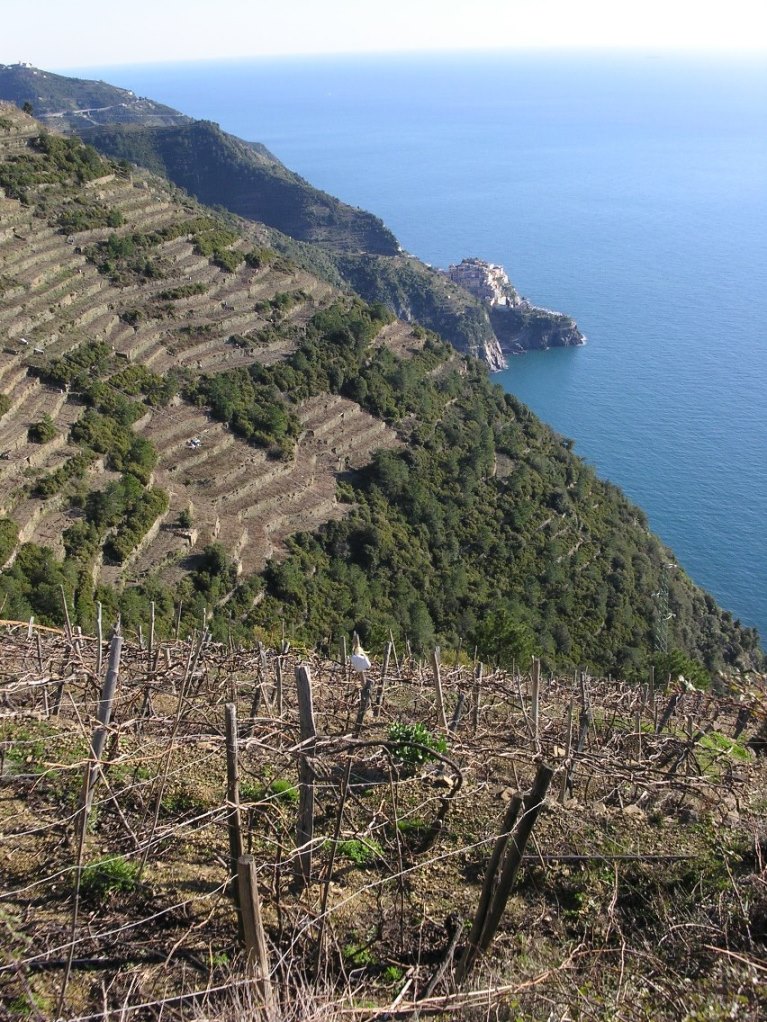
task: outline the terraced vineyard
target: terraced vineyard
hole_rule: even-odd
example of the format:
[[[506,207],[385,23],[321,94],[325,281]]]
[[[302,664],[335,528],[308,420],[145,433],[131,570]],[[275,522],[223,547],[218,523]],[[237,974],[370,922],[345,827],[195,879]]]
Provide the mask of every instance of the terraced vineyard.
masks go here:
[[[217,637],[273,637],[289,625],[298,641],[315,643],[358,628],[363,638],[395,632],[421,649],[441,640],[495,642],[495,632],[505,634],[505,654],[520,662],[537,650],[560,662],[637,675],[654,663],[658,593],[667,586],[677,673],[761,669],[758,635],[722,611],[680,571],[667,575],[672,555],[649,531],[642,513],[571,453],[570,445],[488,380],[485,370],[420,325],[398,321],[384,304],[338,290],[306,269],[314,264],[300,247],[293,249],[302,266],[271,246],[280,244],[264,225],[205,208],[175,186],[125,162],[115,164],[75,138],[51,134],[15,107],[0,106],[0,601],[8,618],[63,624],[66,610],[84,630],[93,629],[100,605],[135,632],[146,626],[145,607],[152,605],[162,634],[209,623]]]
[[[34,492],[36,482],[63,468],[81,450],[70,433],[90,402],[77,387],[50,385],[48,373],[85,345],[104,344],[113,355],[107,381],[127,365],[144,366],[159,377],[210,375],[255,364],[274,365],[294,352],[309,319],[339,297],[327,284],[282,259],[244,259],[254,241],[232,235],[225,253],[205,254],[199,229],[229,231],[193,201],[141,171],[105,164],[102,172],[88,180],[33,183],[20,200],[7,185],[0,199],[0,380],[4,397],[0,433],[0,511],[19,525],[18,546],[29,541],[50,546],[63,556],[62,533],[82,517],[82,506],[73,506],[67,489],[44,500]],[[335,395],[311,398],[295,406],[301,427],[292,459],[278,462],[176,394],[165,408],[148,406],[132,427],[159,452],[151,482],[168,494],[168,505],[123,564],[94,563],[95,577],[108,584],[146,576],[159,569],[168,581],[181,576],[189,549],[216,541],[230,553],[239,572],[252,573],[281,551],[286,536],[343,515],[350,507],[335,500],[336,477],[365,463],[375,448],[396,445],[396,434],[353,402]],[[40,126],[14,108],[1,107],[0,166],[35,160]],[[86,472],[87,488],[98,491],[118,478],[102,456]],[[409,326],[388,326],[381,342],[406,351],[407,338],[419,348]],[[30,440],[29,429],[45,419],[51,422],[52,438],[43,444]],[[193,509],[194,528],[179,527],[175,522],[186,509]]]

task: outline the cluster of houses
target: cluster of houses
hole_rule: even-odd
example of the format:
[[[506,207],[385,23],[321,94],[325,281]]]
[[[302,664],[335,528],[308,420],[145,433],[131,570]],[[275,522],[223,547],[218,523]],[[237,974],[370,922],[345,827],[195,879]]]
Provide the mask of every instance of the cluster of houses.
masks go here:
[[[444,273],[450,280],[466,289],[477,298],[493,305],[515,305],[517,300],[514,290],[503,267],[475,258],[465,258],[459,264],[450,266]]]

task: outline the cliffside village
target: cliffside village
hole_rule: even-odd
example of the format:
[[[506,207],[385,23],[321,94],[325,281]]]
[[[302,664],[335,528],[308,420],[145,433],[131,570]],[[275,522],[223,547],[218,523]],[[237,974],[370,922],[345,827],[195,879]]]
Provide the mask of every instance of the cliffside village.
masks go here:
[[[520,304],[520,300],[515,291],[503,267],[475,258],[465,258],[459,264],[450,266],[446,271],[442,271],[450,280],[466,289],[477,298],[495,306],[514,306]]]

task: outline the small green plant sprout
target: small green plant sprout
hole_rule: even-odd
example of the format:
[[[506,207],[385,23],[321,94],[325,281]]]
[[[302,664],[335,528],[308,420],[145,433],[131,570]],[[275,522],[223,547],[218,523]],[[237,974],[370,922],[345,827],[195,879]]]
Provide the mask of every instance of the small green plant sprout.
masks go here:
[[[111,895],[129,893],[137,889],[139,882],[139,867],[137,863],[131,862],[120,856],[111,856],[89,863],[82,869],[80,883],[81,894],[85,899],[102,905]]]
[[[400,982],[404,976],[404,971],[401,967],[394,965],[389,965],[383,970],[382,978],[385,983],[391,985]]]
[[[395,759],[406,766],[416,767],[436,758],[447,751],[447,742],[443,736],[435,736],[421,723],[410,724],[402,722],[394,722],[388,729],[388,741],[394,745],[393,751]]]
[[[357,865],[363,866],[372,864],[383,856],[383,850],[377,841],[370,839],[348,839],[337,842],[337,854],[349,859]]]
[[[355,942],[350,942],[343,947],[343,956],[346,961],[357,967],[363,967],[371,965],[375,963],[375,958],[369,947]]]
[[[285,778],[276,778],[266,784],[255,784],[247,782],[242,783],[240,787],[240,794],[242,799],[251,802],[265,802],[293,805],[297,804],[299,797],[299,791],[295,783]]]

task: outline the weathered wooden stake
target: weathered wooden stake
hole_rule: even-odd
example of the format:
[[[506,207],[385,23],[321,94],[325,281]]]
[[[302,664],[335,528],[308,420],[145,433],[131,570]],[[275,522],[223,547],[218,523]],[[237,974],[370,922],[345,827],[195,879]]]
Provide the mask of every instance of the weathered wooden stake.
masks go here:
[[[265,695],[266,691],[266,682],[267,664],[265,652],[263,645],[259,642],[258,649],[259,647],[260,665],[258,678],[254,686],[249,716],[251,720],[250,730],[253,735],[256,725],[255,720],[258,714],[263,699],[268,705],[268,700]]]
[[[72,635],[72,629],[64,586],[61,583],[59,587],[61,594],[65,619],[65,626],[66,638],[71,641]]]
[[[311,878],[311,874],[314,831],[314,774],[308,758],[313,755],[316,742],[316,727],[314,717],[310,669],[304,665],[296,668],[296,681],[298,702],[300,733],[302,748],[299,763],[299,800],[296,842],[298,851],[299,877],[302,886],[307,886]]]
[[[560,795],[559,800],[561,804],[565,804],[570,782],[570,774],[572,746],[573,724],[573,699],[571,698],[568,705],[567,722],[567,732],[565,754],[562,773]]]
[[[393,642],[390,640],[387,644],[386,650],[376,695],[373,711],[373,718],[379,718],[383,703],[386,679],[390,660],[393,648]]]
[[[225,707],[227,781],[227,825],[229,844],[229,893],[235,903],[239,914],[238,862],[243,853],[243,847],[240,814],[237,724],[236,704],[228,703]],[[238,928],[242,931],[242,917],[238,917]]]
[[[522,806],[522,797],[516,793],[509,803],[487,867],[482,889],[466,948],[456,970],[456,979],[458,983],[467,974],[476,956],[480,938],[491,902],[510,834],[516,823],[519,812]]]
[[[532,672],[531,713],[531,720],[533,735],[533,740],[537,751],[540,752],[539,723],[540,699],[540,658],[533,658]]]
[[[683,694],[678,692],[672,695],[661,717],[656,724],[656,733],[660,733],[666,725],[674,713],[677,706]]]
[[[266,1016],[271,1019],[275,1004],[270,978],[270,969],[268,949],[262,921],[261,906],[258,890],[254,857],[250,855],[243,855],[238,859],[237,870],[237,879],[243,932],[242,937],[246,951],[248,969],[252,974],[266,1010]]]
[[[395,666],[397,672],[397,676],[400,677],[401,673],[400,665],[394,641],[393,634],[391,628],[389,634],[389,639],[391,644],[392,650],[392,654],[394,658]]]
[[[276,657],[275,664],[275,682],[274,701],[278,718],[282,718],[283,712],[283,664],[282,655],[280,654]]]
[[[478,661],[475,667],[474,682],[474,688],[472,714],[472,723],[473,733],[476,735],[478,728],[481,701],[481,697],[483,677],[483,663]]]
[[[96,661],[95,669],[97,678],[100,678],[102,670],[103,650],[103,635],[102,612],[102,605],[99,601],[97,604],[97,638]]]
[[[100,762],[106,740],[118,678],[123,640],[121,634],[115,634],[111,639],[107,673],[102,692],[97,713],[98,724],[93,733],[91,741],[91,763],[82,797],[82,806],[87,814],[91,807],[94,783],[100,769]]]
[[[345,635],[342,634],[340,642],[340,653],[342,672],[345,681],[348,682],[349,678],[349,664],[347,648],[347,640]]]
[[[449,725],[449,731],[452,733],[456,733],[460,725],[466,698],[465,693],[463,691],[459,692],[457,701],[453,716]]]
[[[448,727],[445,710],[440,665],[440,647],[436,646],[432,654],[432,662],[433,674],[439,723],[443,730],[447,731]]]
[[[150,609],[150,629],[148,643],[148,662],[151,670],[152,653],[153,653],[155,637],[155,602],[151,600]]]
[[[461,964],[463,978],[473,964],[478,953],[487,950],[494,936],[505,908],[527,844],[540,811],[554,773],[554,768],[545,763],[540,763],[538,768],[532,789],[522,800],[523,812],[508,840],[502,868],[476,946],[469,945]]]

